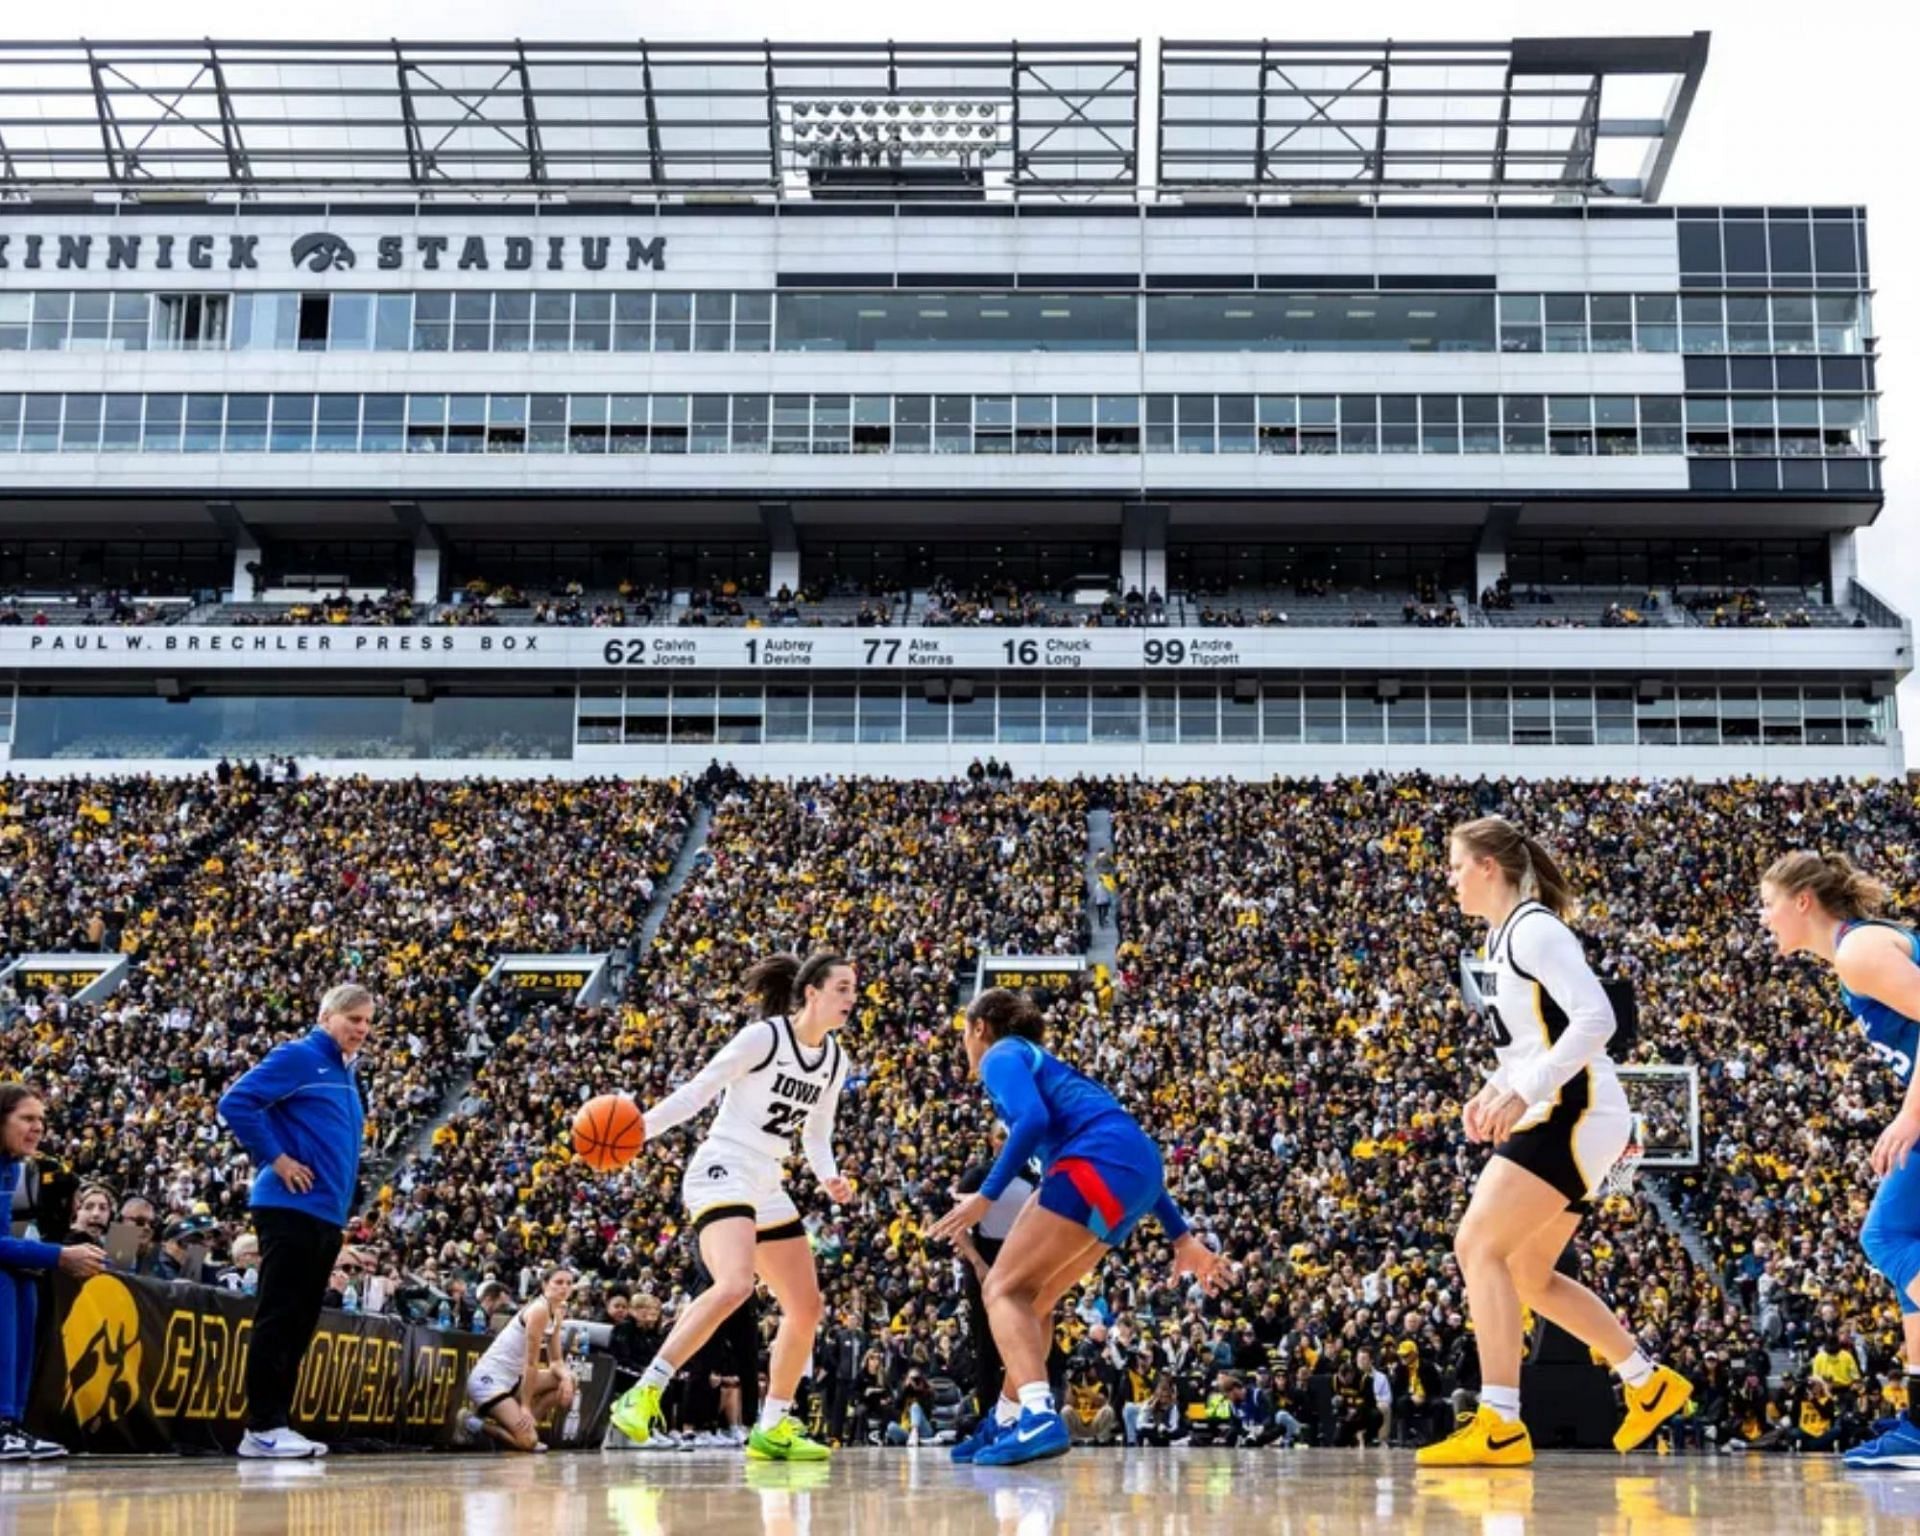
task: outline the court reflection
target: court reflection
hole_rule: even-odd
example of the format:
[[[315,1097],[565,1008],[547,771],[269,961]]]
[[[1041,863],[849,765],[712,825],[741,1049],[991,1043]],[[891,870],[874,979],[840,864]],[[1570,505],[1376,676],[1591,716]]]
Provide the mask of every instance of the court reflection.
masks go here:
[[[521,1457],[368,1457],[290,1464],[207,1461],[78,1461],[63,1467],[0,1467],[0,1536],[574,1536],[1084,1536],[1222,1536],[1255,1531],[1283,1536],[1524,1536],[1640,1536],[1890,1535],[1920,1530],[1920,1472],[1855,1477],[1828,1459],[1756,1456],[1682,1459],[1548,1458],[1530,1470],[1419,1471],[1408,1457],[1371,1452],[1082,1452],[1057,1462],[1007,1469],[955,1466],[938,1453],[847,1454],[826,1465],[749,1464],[731,1456],[644,1454]]]

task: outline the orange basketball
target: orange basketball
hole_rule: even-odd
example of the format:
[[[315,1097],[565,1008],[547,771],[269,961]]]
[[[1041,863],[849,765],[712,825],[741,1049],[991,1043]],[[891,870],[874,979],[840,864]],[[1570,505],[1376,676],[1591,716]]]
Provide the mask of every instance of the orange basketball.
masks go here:
[[[614,1171],[630,1163],[644,1144],[645,1134],[641,1111],[631,1098],[618,1094],[605,1094],[592,1099],[581,1107],[573,1120],[572,1135],[575,1154],[595,1172]]]

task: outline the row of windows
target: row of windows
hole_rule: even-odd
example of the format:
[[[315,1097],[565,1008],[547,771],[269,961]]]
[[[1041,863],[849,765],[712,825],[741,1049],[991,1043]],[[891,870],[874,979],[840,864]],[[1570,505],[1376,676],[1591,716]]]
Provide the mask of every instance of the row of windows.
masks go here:
[[[1627,685],[1412,686],[1383,702],[1372,686],[1265,684],[1249,699],[1227,684],[979,685],[968,704],[927,700],[919,687],[894,685],[660,684],[581,688],[577,739],[581,745],[652,744],[857,743],[1240,744],[1576,746],[1880,746],[1894,727],[1892,700],[1873,701],[1837,688],[1679,686],[1648,702]]]
[[[1860,294],[1495,294],[1487,292],[1242,293],[810,292],[640,291],[619,292],[505,292],[165,294],[52,291],[0,293],[0,350],[135,350],[503,352],[899,352],[938,351],[1185,352],[1614,352],[1714,354],[1858,354],[1864,349],[1864,302]]]
[[[0,452],[456,453],[1093,454],[1461,455],[1696,455],[1862,456],[1870,443],[1870,406],[1865,397],[1745,397],[1470,395],[851,396],[847,395],[115,394],[0,394]]]
[[[1680,295],[1574,294],[1501,294],[1499,301],[1501,350],[1509,352],[1681,352],[1690,354],[1857,353],[1863,350],[1862,304],[1857,295]]]
[[[0,293],[0,350],[462,351],[768,352],[771,348],[772,294],[763,292],[640,291],[618,293],[522,292],[166,294],[47,291]]]
[[[1824,590],[1829,580],[1829,549],[1824,537],[1734,540],[1617,538],[1590,536],[1576,539],[1513,539],[1508,543],[1506,570],[1515,588],[1538,584],[1642,588],[1722,588],[1767,587]]]
[[[1850,214],[1816,218],[1794,210],[1749,210],[1682,212],[1676,224],[1682,285],[1688,287],[1785,287],[1864,288],[1869,269],[1864,225]]]
[[[1382,704],[1370,688],[1336,685],[1268,688],[1252,701],[1237,700],[1231,687],[983,685],[970,704],[929,703],[918,688],[895,685],[689,685],[548,691],[483,694],[444,693],[420,702],[386,694],[196,694],[176,702],[145,693],[105,694],[28,687],[0,697],[0,744],[10,739],[14,759],[159,758],[196,759],[288,753],[301,758],[567,759],[578,745],[857,744],[1251,745],[1724,746],[1880,746],[1896,726],[1892,701],[1863,702],[1856,693],[1810,688],[1693,688],[1652,704],[1636,703],[1632,689],[1615,686],[1415,687]]]

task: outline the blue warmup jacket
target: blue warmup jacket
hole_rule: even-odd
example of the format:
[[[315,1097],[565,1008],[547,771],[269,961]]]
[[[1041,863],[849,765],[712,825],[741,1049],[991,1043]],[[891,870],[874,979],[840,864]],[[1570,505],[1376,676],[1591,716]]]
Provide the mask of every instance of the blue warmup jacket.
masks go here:
[[[291,1209],[343,1228],[350,1216],[357,1183],[364,1119],[357,1079],[331,1036],[317,1027],[301,1040],[282,1043],[229,1087],[218,1104],[219,1114],[248,1152],[258,1169],[251,1188],[250,1207]],[[314,1185],[306,1194],[292,1191],[272,1168],[273,1161],[284,1152],[314,1171]]]

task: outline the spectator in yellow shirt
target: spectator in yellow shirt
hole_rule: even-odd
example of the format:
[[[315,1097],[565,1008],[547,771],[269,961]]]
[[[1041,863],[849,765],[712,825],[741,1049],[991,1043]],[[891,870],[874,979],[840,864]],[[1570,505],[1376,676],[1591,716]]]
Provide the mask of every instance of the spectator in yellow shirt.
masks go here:
[[[1837,1338],[1829,1338],[1814,1355],[1811,1370],[1814,1378],[1842,1388],[1851,1386],[1859,1381],[1861,1373],[1856,1357],[1841,1344]]]

